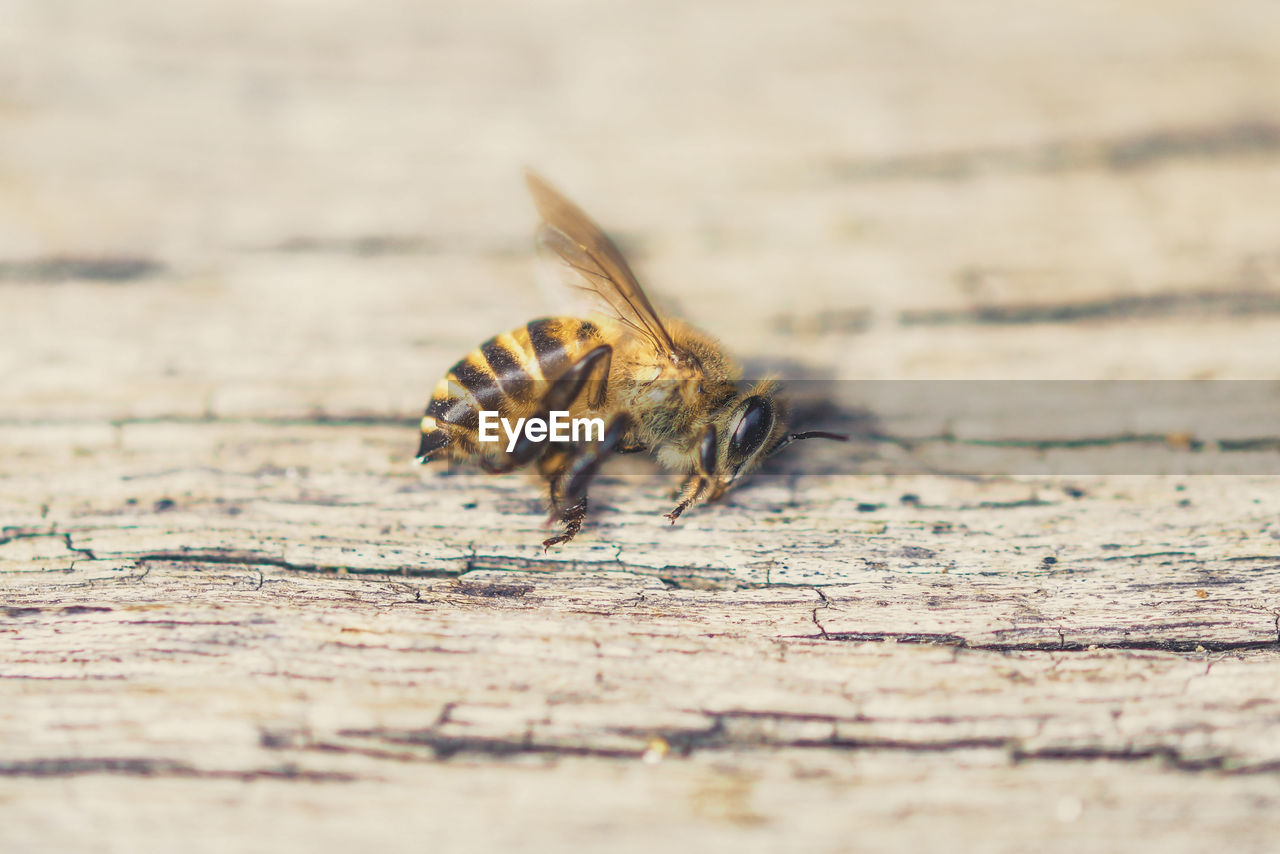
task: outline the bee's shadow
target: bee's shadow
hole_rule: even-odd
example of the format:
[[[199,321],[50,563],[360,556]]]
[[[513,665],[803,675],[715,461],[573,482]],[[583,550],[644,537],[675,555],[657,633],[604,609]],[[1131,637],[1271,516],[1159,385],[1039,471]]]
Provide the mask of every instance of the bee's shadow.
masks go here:
[[[767,475],[830,474],[851,474],[863,470],[866,461],[880,458],[885,432],[881,420],[874,411],[851,399],[855,384],[815,372],[812,367],[795,363],[752,360],[744,365],[744,377],[780,377],[776,396],[786,401],[790,410],[788,432],[822,431],[847,436],[849,442],[835,442],[816,438],[792,443],[766,463],[759,473]]]

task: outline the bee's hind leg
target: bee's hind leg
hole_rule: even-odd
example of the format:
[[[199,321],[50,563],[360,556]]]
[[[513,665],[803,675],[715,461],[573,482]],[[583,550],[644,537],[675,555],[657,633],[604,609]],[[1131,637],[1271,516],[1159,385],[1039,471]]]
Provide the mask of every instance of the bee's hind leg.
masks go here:
[[[602,464],[620,448],[624,437],[632,425],[632,419],[624,413],[616,416],[607,426],[602,440],[594,444],[576,446],[559,455],[544,471],[548,478],[551,503],[551,520],[565,524],[564,532],[543,541],[544,549],[570,541],[580,531],[588,510],[587,489]]]

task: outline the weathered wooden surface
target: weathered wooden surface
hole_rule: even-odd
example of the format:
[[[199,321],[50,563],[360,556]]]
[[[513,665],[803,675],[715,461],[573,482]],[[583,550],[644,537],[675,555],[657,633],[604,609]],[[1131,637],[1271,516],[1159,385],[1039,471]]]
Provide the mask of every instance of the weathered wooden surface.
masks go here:
[[[991,446],[992,470],[1015,471],[1032,458],[1065,475],[945,477],[965,438],[1069,439],[1015,405],[980,427],[860,398],[852,379],[1273,379],[1280,333],[1280,14],[1271,3],[995,4],[549,5],[6,3],[0,40],[0,849],[109,851],[422,849],[806,850],[1270,850],[1280,828],[1280,488],[1274,447],[1234,418],[1222,429],[1259,444],[1217,449],[1243,475],[1203,476],[1177,452],[1196,425],[1126,422],[1089,447]],[[847,448],[805,448],[725,503],[666,525],[669,482],[632,465],[603,480],[592,522],[573,546],[544,555],[540,490],[531,480],[443,474],[410,466],[416,416],[438,374],[482,338],[549,310],[531,283],[531,211],[518,180],[521,165],[534,163],[616,231],[654,292],[764,366],[824,381],[830,420],[877,431]],[[1128,429],[1171,456],[1166,475],[1119,475]]]

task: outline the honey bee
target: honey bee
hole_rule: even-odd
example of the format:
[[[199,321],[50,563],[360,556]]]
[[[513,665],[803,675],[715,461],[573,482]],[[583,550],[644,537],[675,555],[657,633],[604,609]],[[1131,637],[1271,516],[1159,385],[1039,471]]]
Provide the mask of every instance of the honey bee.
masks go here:
[[[543,541],[544,549],[571,541],[582,528],[588,508],[587,488],[603,463],[612,455],[650,451],[662,467],[685,474],[677,506],[665,515],[673,523],[698,500],[715,501],[768,457],[795,441],[814,438],[845,440],[845,436],[819,431],[788,433],[788,408],[771,379],[742,385],[739,370],[713,338],[677,319],[659,315],[613,241],[576,205],[534,173],[526,173],[527,184],[542,222],[537,238],[575,273],[575,286],[601,302],[606,311],[596,320],[567,317],[542,318],[489,339],[454,365],[434,389],[420,427],[419,464],[433,459],[474,460],[487,472],[502,473],[536,463],[549,488],[550,523],[560,523],[564,529]],[[511,431],[508,423],[543,421],[555,413],[596,418],[599,428],[593,441],[541,442],[537,430]],[[507,420],[508,437],[484,436],[495,415]]]

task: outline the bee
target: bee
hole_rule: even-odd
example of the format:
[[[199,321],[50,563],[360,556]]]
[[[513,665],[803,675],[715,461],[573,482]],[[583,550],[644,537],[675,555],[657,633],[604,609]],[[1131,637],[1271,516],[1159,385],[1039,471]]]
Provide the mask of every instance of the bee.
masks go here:
[[[603,463],[614,454],[651,452],[662,467],[685,475],[675,508],[664,515],[673,523],[698,500],[715,501],[768,457],[795,441],[816,438],[847,440],[845,436],[820,431],[788,432],[789,409],[771,379],[742,384],[741,372],[715,339],[678,319],[658,314],[614,242],[576,205],[534,173],[526,173],[528,188],[542,221],[536,238],[574,272],[575,285],[607,309],[598,319],[548,316],[489,339],[454,365],[435,387],[420,426],[419,464],[435,459],[474,460],[487,472],[502,473],[535,464],[549,486],[550,524],[559,522],[563,530],[543,541],[544,549],[571,541],[582,528],[588,509],[587,489]],[[482,440],[482,414],[511,420],[545,418],[557,412],[599,419],[603,428],[592,441],[562,442],[538,441],[529,429],[504,441]]]

